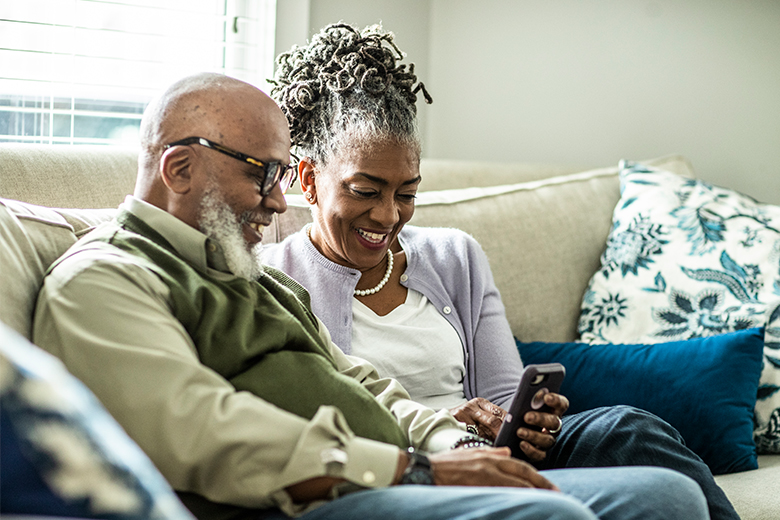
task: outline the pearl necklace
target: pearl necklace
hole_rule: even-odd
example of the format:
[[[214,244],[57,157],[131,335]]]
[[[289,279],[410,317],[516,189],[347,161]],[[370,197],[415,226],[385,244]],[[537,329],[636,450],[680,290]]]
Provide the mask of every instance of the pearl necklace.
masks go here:
[[[393,265],[394,261],[392,251],[388,248],[388,264],[386,272],[383,278],[378,285],[371,289],[363,290],[355,290],[354,293],[355,296],[364,296],[373,294],[377,292],[382,289],[387,282],[388,282],[393,269]],[[311,243],[311,225],[309,225],[306,230],[308,237]]]
[[[355,290],[354,293],[355,296],[364,296],[373,294],[377,292],[383,288],[388,281],[392,272],[393,268],[393,255],[392,251],[388,248],[388,262],[387,269],[384,276],[377,286],[371,289],[361,290]]]

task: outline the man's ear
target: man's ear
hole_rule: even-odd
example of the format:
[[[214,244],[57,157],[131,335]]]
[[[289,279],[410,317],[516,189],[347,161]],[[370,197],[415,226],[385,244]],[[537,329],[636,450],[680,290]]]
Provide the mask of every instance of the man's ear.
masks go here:
[[[301,189],[308,203],[315,204],[317,200],[316,184],[315,179],[315,166],[313,161],[310,157],[305,157],[298,163],[298,171]]]
[[[180,195],[184,195],[190,191],[192,187],[193,171],[192,173],[193,159],[192,150],[186,146],[175,146],[165,151],[162,156],[160,162],[160,176],[163,182],[171,191]]]

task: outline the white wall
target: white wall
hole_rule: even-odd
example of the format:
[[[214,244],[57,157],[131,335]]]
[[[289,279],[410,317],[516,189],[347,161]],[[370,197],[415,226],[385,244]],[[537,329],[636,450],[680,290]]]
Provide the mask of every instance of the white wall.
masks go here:
[[[656,1],[582,0],[433,0],[431,15],[430,86],[436,101],[430,109],[426,155],[436,157],[594,165],[614,164],[621,158],[645,158],[679,152],[690,158],[699,176],[714,183],[732,187],[767,202],[780,203],[780,2],[773,0],[742,2],[735,0],[662,0]]]
[[[382,21],[386,29],[393,31],[436,101],[431,106],[419,105],[425,157],[552,163],[595,167],[616,164],[620,158],[640,159],[681,152],[692,161],[698,176],[714,183],[734,188],[767,202],[780,203],[780,2],[774,0],[473,0],[277,0],[298,15],[299,28],[291,43],[304,43],[302,33],[310,35],[324,25],[341,20],[361,26]]]

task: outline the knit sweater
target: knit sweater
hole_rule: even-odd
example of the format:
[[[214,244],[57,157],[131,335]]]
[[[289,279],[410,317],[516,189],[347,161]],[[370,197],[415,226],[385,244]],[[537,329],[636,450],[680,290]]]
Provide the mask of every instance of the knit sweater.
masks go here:
[[[467,398],[482,397],[502,406],[508,404],[519,381],[522,365],[487,258],[476,240],[459,229],[427,228],[406,225],[399,235],[399,241],[406,254],[407,268],[400,279],[403,286],[421,292],[457,331],[465,348],[467,375],[464,379],[464,392]],[[283,271],[304,286],[311,295],[313,311],[327,326],[335,343],[347,354],[351,353],[353,293],[361,273],[328,260],[312,245],[305,228],[279,243],[264,247],[264,263]]]

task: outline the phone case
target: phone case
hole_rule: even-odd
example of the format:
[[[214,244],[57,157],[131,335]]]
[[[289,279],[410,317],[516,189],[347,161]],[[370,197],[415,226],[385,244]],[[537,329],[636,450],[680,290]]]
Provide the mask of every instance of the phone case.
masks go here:
[[[548,364],[530,365],[525,367],[508,412],[504,418],[501,428],[495,442],[495,446],[509,446],[513,457],[525,460],[529,459],[520,448],[520,440],[516,434],[517,430],[522,427],[542,431],[539,427],[526,424],[524,418],[526,413],[533,410],[545,413],[552,413],[552,409],[543,403],[542,398],[547,392],[559,393],[562,382],[565,376],[565,367],[557,362]]]

